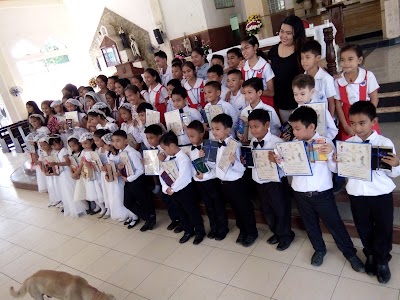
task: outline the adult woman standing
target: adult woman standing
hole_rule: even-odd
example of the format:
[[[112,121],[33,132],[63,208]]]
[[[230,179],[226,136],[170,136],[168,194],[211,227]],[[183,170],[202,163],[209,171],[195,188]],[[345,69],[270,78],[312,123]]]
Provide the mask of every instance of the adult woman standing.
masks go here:
[[[268,54],[268,60],[270,63],[275,76],[274,81],[274,89],[275,93],[274,98],[275,108],[279,110],[279,114],[282,122],[286,122],[294,109],[297,108],[297,103],[295,102],[292,90],[292,80],[299,74],[303,72],[300,61],[300,52],[303,45],[306,40],[305,31],[301,20],[298,16],[291,15],[282,21],[281,28],[279,33],[280,43],[272,47]]]

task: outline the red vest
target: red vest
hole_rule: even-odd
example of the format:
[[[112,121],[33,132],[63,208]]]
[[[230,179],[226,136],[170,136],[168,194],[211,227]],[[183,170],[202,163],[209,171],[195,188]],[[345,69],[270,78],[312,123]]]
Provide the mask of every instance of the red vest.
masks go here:
[[[166,87],[163,86],[162,85],[156,93],[155,98],[155,107],[158,112],[160,112],[160,122],[164,124],[165,124],[164,114],[165,114],[167,107],[165,102],[161,103],[160,102],[161,90]]]
[[[192,95],[192,98],[191,97],[189,92],[188,90],[188,95],[187,99],[188,101],[188,105],[192,108],[196,109],[197,110],[199,109],[199,105],[202,107],[200,108],[204,108],[206,104],[204,94],[204,82],[203,80],[199,88],[200,90],[200,91],[199,95],[200,99],[192,99],[194,97],[194,95]],[[199,101],[199,103],[194,103],[197,101]]]

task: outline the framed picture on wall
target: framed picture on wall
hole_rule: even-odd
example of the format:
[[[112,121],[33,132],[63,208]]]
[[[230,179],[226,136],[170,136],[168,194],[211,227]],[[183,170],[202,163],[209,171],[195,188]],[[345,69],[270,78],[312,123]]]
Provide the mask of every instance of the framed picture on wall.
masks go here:
[[[235,0],[214,0],[215,5],[216,9],[221,9],[233,7],[235,6]]]

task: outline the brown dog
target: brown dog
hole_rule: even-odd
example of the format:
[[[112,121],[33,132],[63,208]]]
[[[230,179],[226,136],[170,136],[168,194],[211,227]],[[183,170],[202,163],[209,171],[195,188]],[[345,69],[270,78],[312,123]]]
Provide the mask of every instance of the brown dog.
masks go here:
[[[17,293],[12,286],[10,289],[10,293],[12,297],[17,298],[23,297],[28,292],[32,298],[36,300],[44,300],[45,295],[56,299],[67,300],[115,300],[116,298],[112,295],[106,294],[89,285],[89,283],[82,277],[69,274],[65,272],[61,272],[50,270],[40,270],[24,281],[20,289]]]

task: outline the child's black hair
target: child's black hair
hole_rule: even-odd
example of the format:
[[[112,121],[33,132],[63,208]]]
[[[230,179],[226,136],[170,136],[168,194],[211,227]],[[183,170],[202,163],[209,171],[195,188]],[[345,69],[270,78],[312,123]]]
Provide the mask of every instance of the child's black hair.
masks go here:
[[[248,122],[253,121],[259,121],[263,124],[265,125],[268,122],[270,122],[270,117],[269,112],[263,109],[255,109],[249,114],[248,118]]]
[[[32,114],[38,114],[43,115],[43,113],[40,109],[35,101],[27,101],[25,105],[28,106],[34,107],[33,108],[34,111],[32,113],[28,113],[28,117]]]
[[[314,124],[316,129],[317,125],[317,119],[318,119],[316,111],[313,108],[305,106],[300,106],[299,108],[295,109],[291,115],[289,117],[289,123],[291,122],[295,122],[299,121],[308,129],[309,125]]]
[[[263,59],[267,60],[267,56],[266,55],[263,51],[259,49],[259,42],[257,38],[253,35],[249,35],[242,39],[241,43],[245,43],[249,44],[254,47],[257,46],[256,55],[263,58]]]
[[[320,56],[322,51],[322,49],[321,45],[318,41],[314,40],[308,40],[303,46],[301,50],[301,53],[305,53],[310,52],[316,56]]]
[[[95,92],[93,88],[94,87],[89,86],[85,86],[84,89],[84,90],[88,91]],[[74,98],[72,96],[72,94],[70,98]]]
[[[358,101],[351,105],[351,106],[349,110],[349,115],[353,115],[362,114],[368,116],[368,117],[371,121],[377,117],[376,107],[369,101]]]
[[[147,110],[145,109],[153,110],[153,106],[149,103],[145,102],[141,103],[140,103],[137,108],[136,111],[138,114],[141,113],[145,112]]]
[[[192,52],[194,52],[202,56],[203,58],[204,56],[204,60],[206,64],[208,61],[203,48],[201,47],[197,47],[193,49]]]
[[[120,84],[123,88],[124,90],[128,85],[129,83],[126,79],[122,78],[123,79],[118,79],[114,82]]]
[[[79,153],[81,153],[83,150],[83,148],[81,144],[77,138],[70,138],[67,143],[69,144],[71,141],[75,143],[79,146],[79,150],[78,152],[72,151],[72,154]]]
[[[184,99],[186,99],[188,97],[187,90],[181,86],[179,86],[174,88],[171,95],[178,95],[182,97]]]
[[[143,79],[142,75],[139,74],[133,75],[133,77],[131,77],[137,79],[140,83],[142,88],[140,89],[144,90],[148,90],[148,88],[146,84]]]
[[[147,68],[145,71],[145,73],[147,73],[151,75],[153,77],[155,77],[155,81],[158,83],[162,84],[161,78],[158,72],[152,68]]]
[[[96,117],[100,116],[102,119],[106,119],[106,117],[102,114],[99,113],[95,111],[89,111],[87,114],[88,117]]]
[[[236,74],[241,78],[239,79],[243,79],[243,75],[241,71],[237,69],[233,69],[229,71],[228,72],[227,74],[228,76],[232,74]]]
[[[313,76],[306,74],[299,74],[293,79],[292,84],[292,90],[295,86],[296,87],[300,89],[303,89],[307,88],[311,89],[315,88],[315,80]]]
[[[114,75],[113,76],[109,76],[108,79],[110,79],[114,80],[114,82],[119,79],[119,77]]]
[[[155,57],[161,57],[159,58],[167,59],[167,54],[163,51],[161,50],[155,53],[154,54]]]
[[[224,64],[224,57],[223,56],[218,54],[214,54],[214,56],[213,54],[211,60],[216,59],[218,59],[222,61],[222,64]]]
[[[212,66],[208,69],[207,73],[215,73],[219,76],[222,76],[224,73],[223,67],[217,64],[216,64]]]
[[[107,95],[114,99],[114,100],[118,99],[118,97],[116,93],[114,91],[108,90],[105,95]],[[115,77],[114,75],[113,77]]]
[[[217,90],[221,91],[221,83],[220,83],[216,81],[210,81],[206,83],[205,86],[205,87],[209,86]]]
[[[176,67],[182,69],[183,62],[182,61],[178,59],[179,61],[172,62],[171,68],[172,67]]]
[[[340,49],[340,53],[343,53],[347,51],[354,51],[359,59],[361,57],[364,58],[364,56],[363,51],[361,46],[356,44],[348,44],[346,45]]]
[[[145,134],[153,134],[157,136],[161,136],[163,133],[162,127],[157,124],[153,124],[148,126],[147,126],[144,131]]]
[[[187,125],[187,129],[188,128],[192,129],[198,132],[199,133],[205,133],[205,130],[203,125],[199,120],[195,120],[191,122]]]
[[[98,138],[101,138],[103,136],[108,133],[109,133],[111,132],[107,129],[98,129],[93,133],[93,137],[94,136]]]
[[[233,122],[232,117],[227,114],[223,113],[224,114],[220,114],[214,117],[211,122],[214,123],[221,123],[224,127],[225,128],[232,128],[233,124]]]
[[[194,64],[192,64],[194,63],[190,61],[186,61],[186,62],[182,64],[182,68],[185,66],[191,69],[195,72],[196,70],[196,68]]]
[[[112,136],[116,136],[121,137],[125,139],[127,139],[127,134],[124,130],[118,129],[120,130],[116,130],[112,135]]]
[[[263,82],[261,78],[253,77],[243,82],[242,88],[246,87],[250,87],[254,89],[257,92],[261,90],[262,92],[264,89]]]
[[[236,55],[239,58],[243,58],[242,52],[241,52],[240,48],[236,47],[232,48],[227,51],[227,55],[232,54]]]
[[[51,146],[55,144],[59,144],[62,143],[62,140],[60,136],[51,136],[49,139],[49,145]]]
[[[176,79],[172,79],[168,81],[167,86],[171,85],[175,87],[174,88],[178,87],[182,87],[180,80]]]
[[[178,146],[178,139],[174,132],[170,131],[161,136],[159,143],[162,144],[167,145],[165,146],[170,146],[172,144],[176,144],[174,145]]]

